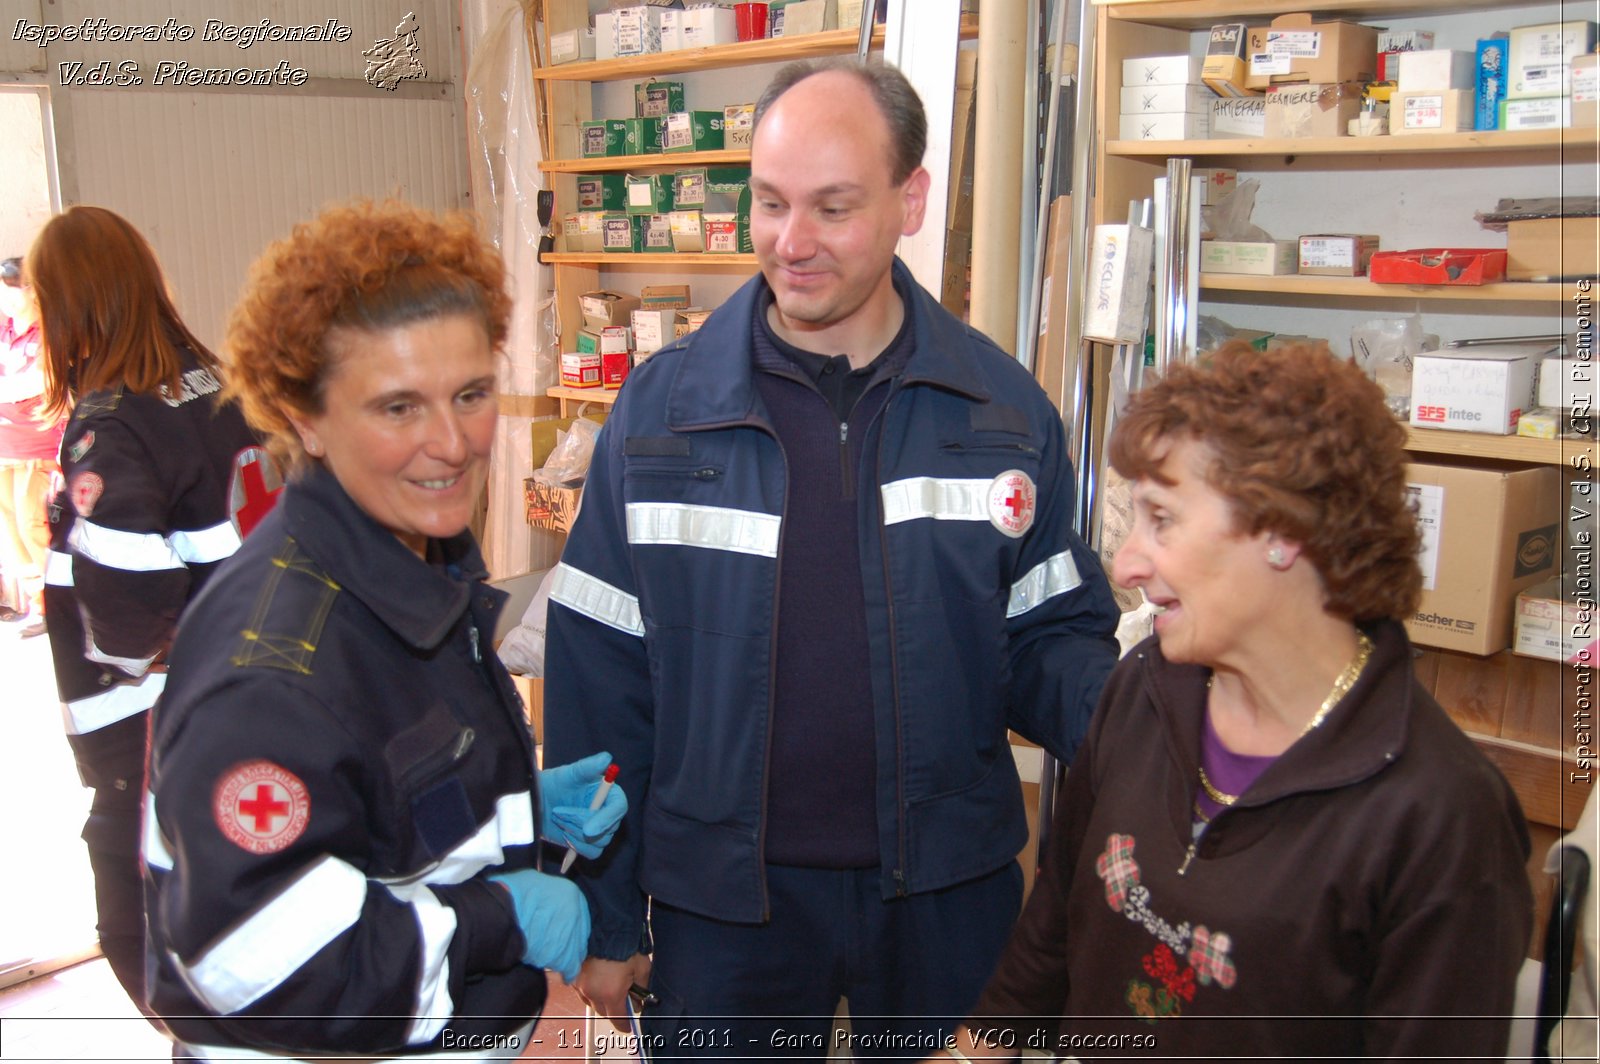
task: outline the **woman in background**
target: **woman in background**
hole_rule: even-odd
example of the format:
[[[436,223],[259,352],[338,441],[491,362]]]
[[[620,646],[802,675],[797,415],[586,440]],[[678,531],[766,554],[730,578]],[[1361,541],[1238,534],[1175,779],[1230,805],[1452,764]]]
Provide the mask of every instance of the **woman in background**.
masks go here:
[[[1154,636],[1131,651],[1108,682],[1088,738],[1068,776],[1043,874],[955,1052],[991,1054],[974,1032],[1002,1026],[1062,1053],[1137,1055],[1149,1036],[1164,1057],[1491,1058],[1505,1055],[1515,980],[1526,954],[1532,917],[1526,826],[1511,787],[1416,681],[1403,620],[1415,610],[1421,588],[1416,520],[1407,501],[1405,431],[1386,410],[1379,387],[1320,346],[1259,353],[1238,342],[1168,375],[1131,399],[1110,441],[1110,461],[1133,484],[1134,528],[1114,559],[1113,578],[1159,607]]]
[[[31,289],[23,283],[21,259],[12,257],[0,262],[0,391],[0,567],[16,589],[15,616],[6,619],[17,625],[10,630],[25,639],[45,632],[42,587],[49,540],[46,504],[57,462],[64,419],[42,416],[44,377],[39,338],[38,308]]]
[[[340,1053],[462,1057],[458,1050],[520,1051],[546,997],[545,967],[575,978],[589,940],[589,905],[573,882],[537,869],[541,836],[597,858],[627,809],[619,788],[591,811],[609,755],[539,772],[520,699],[489,644],[506,596],[485,586],[486,569],[469,526],[485,484],[497,414],[496,374],[511,307],[502,262],[465,214],[440,217],[397,203],[334,208],[270,248],[254,267],[228,332],[235,393],[291,476],[280,503],[186,616],[172,655],[174,676],[154,718],[146,847],[153,1006],[198,1059],[279,1058]]]
[[[183,323],[169,297],[165,279],[150,246],[128,221],[104,208],[77,205],[47,222],[28,253],[23,273],[38,303],[45,375],[43,417],[71,413],[59,455],[65,484],[50,506],[51,544],[44,589],[53,659],[68,735],[82,779],[95,793],[83,835],[94,874],[101,946],[115,974],[142,1009],[144,1000],[143,897],[138,858],[148,712],[168,679],[162,661],[183,609],[242,538],[230,514],[230,491],[237,467],[250,459],[255,440],[236,408],[219,403],[220,363]]]

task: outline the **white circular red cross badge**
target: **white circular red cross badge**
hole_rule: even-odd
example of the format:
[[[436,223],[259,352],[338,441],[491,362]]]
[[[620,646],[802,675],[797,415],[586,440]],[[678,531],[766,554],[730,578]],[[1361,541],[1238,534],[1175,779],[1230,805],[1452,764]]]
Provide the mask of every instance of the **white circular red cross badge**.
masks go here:
[[[232,842],[251,853],[268,854],[280,851],[292,843],[303,833],[309,822],[310,801],[308,789],[299,778],[271,761],[256,760],[238,764],[227,771],[218,782],[213,793],[213,814],[220,830]]]
[[[992,481],[988,491],[987,502],[990,521],[1001,532],[1014,538],[1022,536],[1032,526],[1036,508],[1036,490],[1034,482],[1025,472],[1013,469],[1000,474]]]

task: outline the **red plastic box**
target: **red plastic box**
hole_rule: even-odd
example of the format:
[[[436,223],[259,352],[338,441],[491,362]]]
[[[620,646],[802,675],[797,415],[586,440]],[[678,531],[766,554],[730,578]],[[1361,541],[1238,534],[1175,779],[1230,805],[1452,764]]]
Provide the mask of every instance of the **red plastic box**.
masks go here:
[[[1400,251],[1380,251],[1374,254],[1368,268],[1368,277],[1372,282],[1382,284],[1446,285],[1481,285],[1499,282],[1505,279],[1507,257],[1505,249],[1461,248],[1429,248]]]

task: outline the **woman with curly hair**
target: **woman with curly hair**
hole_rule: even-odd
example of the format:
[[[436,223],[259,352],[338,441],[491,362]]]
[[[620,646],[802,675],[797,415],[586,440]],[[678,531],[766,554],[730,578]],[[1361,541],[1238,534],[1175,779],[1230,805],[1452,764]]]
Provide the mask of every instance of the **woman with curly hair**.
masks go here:
[[[510,312],[502,262],[465,215],[438,216],[395,203],[334,208],[271,247],[255,265],[229,327],[233,395],[290,471],[280,502],[185,619],[172,653],[174,679],[154,716],[145,852],[153,1007],[197,1058],[272,1059],[336,1053],[444,1058],[521,1048],[546,996],[544,967],[575,977],[589,937],[588,904],[571,881],[536,870],[541,837],[598,857],[626,807],[617,788],[591,813],[608,755],[540,773],[518,696],[489,645],[505,596],[485,586],[486,570],[468,526],[484,487],[496,417],[496,367]]]
[[[1069,774],[1041,877],[956,1052],[1033,1043],[1083,1057],[1149,1052],[1183,1058],[1473,1058],[1505,1055],[1515,979],[1526,953],[1532,917],[1526,828],[1513,790],[1416,681],[1404,622],[1420,597],[1419,537],[1405,482],[1405,432],[1385,409],[1381,391],[1352,365],[1308,345],[1261,354],[1239,343],[1178,369],[1131,399],[1109,445],[1112,465],[1133,483],[1134,528],[1113,561],[1113,578],[1159,607],[1154,634],[1123,659],[1107,685],[1089,735]]]

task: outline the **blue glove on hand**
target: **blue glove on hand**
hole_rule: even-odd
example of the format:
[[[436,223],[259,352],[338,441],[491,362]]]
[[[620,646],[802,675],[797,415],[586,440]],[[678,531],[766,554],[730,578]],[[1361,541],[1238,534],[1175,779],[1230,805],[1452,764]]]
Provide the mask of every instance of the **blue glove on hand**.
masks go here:
[[[548,841],[570,846],[586,859],[596,859],[614,835],[627,810],[627,800],[620,787],[612,786],[599,808],[591,810],[590,805],[611,763],[611,756],[606,752],[600,752],[577,762],[541,771],[539,777],[541,821],[540,835]]]
[[[587,900],[571,880],[528,869],[487,877],[510,893],[515,915],[525,937],[522,963],[558,972],[569,984],[575,981],[586,956],[591,924]]]

